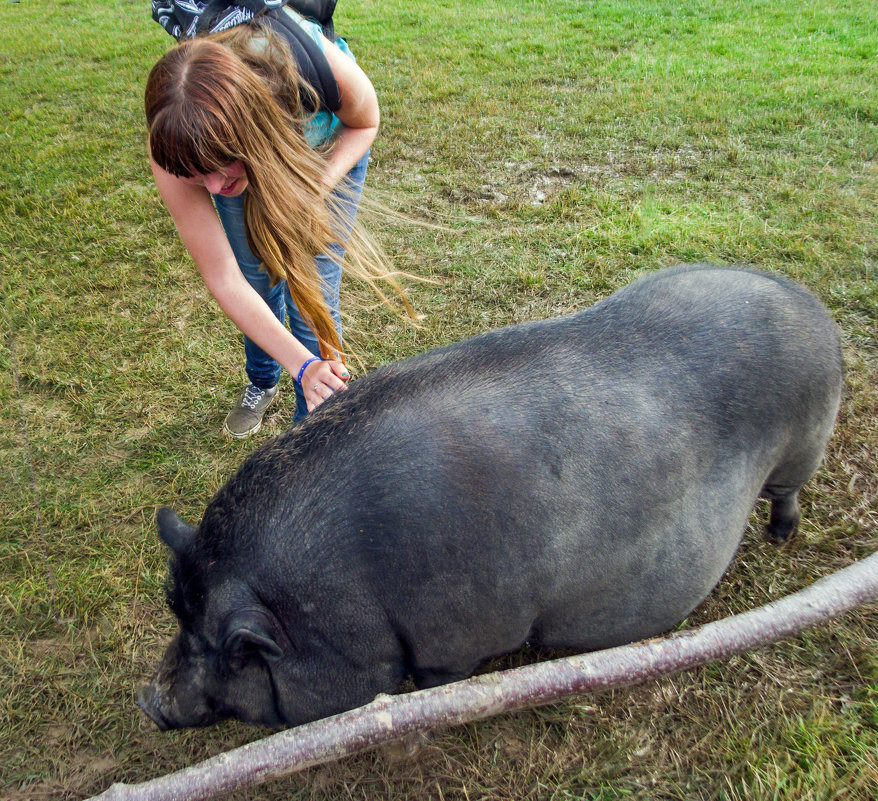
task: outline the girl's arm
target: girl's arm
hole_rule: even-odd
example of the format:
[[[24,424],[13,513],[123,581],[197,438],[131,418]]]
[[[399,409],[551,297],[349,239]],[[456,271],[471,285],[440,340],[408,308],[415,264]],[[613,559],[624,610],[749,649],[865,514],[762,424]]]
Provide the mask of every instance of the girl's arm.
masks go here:
[[[324,184],[327,190],[331,190],[367,152],[376,136],[380,121],[380,112],[377,97],[372,83],[360,67],[334,44],[324,37],[324,52],[338,85],[342,105],[335,113],[343,125],[334,139],[328,156]]]
[[[151,166],[158,190],[174,221],[184,245],[193,259],[209,290],[225,313],[239,329],[282,365],[291,375],[296,376],[303,363],[313,355],[281,324],[261,297],[248,283],[238,266],[207,189],[187,182],[167,172],[150,158]],[[342,376],[347,376],[347,371],[339,361],[316,361],[308,365],[302,379],[302,386],[309,411],[321,403],[334,392],[346,388]]]

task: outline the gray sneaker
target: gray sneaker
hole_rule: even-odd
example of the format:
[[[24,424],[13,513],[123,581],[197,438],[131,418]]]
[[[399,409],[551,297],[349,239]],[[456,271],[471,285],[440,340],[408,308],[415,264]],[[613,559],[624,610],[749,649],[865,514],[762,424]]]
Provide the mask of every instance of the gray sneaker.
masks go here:
[[[274,400],[278,393],[278,386],[267,389],[262,389],[249,383],[242,393],[236,405],[227,416],[224,423],[224,431],[233,438],[242,439],[254,434],[260,430],[265,413]]]

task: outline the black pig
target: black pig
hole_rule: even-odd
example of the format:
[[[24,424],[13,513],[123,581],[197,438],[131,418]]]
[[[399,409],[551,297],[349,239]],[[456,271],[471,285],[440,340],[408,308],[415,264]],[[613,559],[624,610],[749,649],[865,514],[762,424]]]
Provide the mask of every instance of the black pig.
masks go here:
[[[771,498],[770,536],[783,541],[797,529],[799,489],[819,465],[839,407],[843,368],[837,328],[814,296],[791,282],[743,269],[695,265],[655,272],[577,314],[504,328],[374,371],[252,455],[212,500],[196,530],[165,508],[157,516],[160,535],[173,554],[169,602],[182,627],[151,682],[139,694],[140,707],[162,728],[203,725],[229,716],[274,727],[298,724],[361,705],[379,693],[394,691],[409,674],[420,688],[465,678],[488,658],[530,644],[586,650],[613,646],[662,633],[689,614],[717,584],[737,549],[757,497]]]

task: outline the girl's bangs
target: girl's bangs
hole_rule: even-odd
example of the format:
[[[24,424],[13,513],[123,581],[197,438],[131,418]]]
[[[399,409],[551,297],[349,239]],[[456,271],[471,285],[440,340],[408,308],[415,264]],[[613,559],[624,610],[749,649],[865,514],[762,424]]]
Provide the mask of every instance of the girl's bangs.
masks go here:
[[[207,132],[202,133],[194,130],[192,125],[180,125],[177,120],[169,119],[177,115],[165,113],[155,120],[149,135],[149,145],[153,160],[163,169],[173,175],[183,178],[190,178],[196,175],[205,175],[222,170],[237,159],[235,155]]]

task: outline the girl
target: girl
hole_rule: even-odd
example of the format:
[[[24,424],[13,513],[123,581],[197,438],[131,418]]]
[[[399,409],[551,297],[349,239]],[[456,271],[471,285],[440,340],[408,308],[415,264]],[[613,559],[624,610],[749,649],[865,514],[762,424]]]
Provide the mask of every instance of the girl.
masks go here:
[[[276,396],[282,366],[296,379],[297,420],[344,387],[349,377],[342,360],[339,290],[345,247],[354,272],[374,286],[374,278],[388,276],[372,250],[349,242],[366,172],[369,150],[379,126],[379,107],[373,86],[341,39],[337,45],[324,37],[319,27],[285,7],[273,13],[287,13],[322,50],[338,89],[338,109],[308,112],[319,105],[315,90],[303,80],[286,40],[259,18],[219,34],[184,41],[166,53],[149,73],[145,96],[150,162],[156,185],[185,245],[214,298],[244,335],[248,383],[223,425],[228,434],[239,439],[259,431],[264,413]]]

